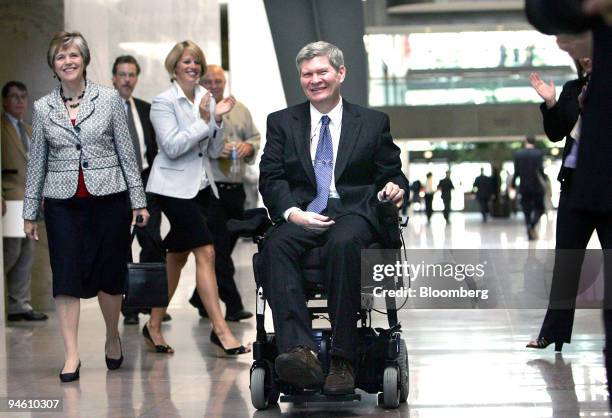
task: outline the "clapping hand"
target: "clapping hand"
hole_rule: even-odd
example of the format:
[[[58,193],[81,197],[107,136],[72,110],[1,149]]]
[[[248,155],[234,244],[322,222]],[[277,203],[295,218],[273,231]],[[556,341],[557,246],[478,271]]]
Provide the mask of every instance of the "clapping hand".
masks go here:
[[[539,73],[535,72],[529,76],[532,86],[541,98],[545,101],[548,108],[552,108],[556,103],[556,92],[554,82],[551,80],[549,84],[548,84],[541,79]]]
[[[230,112],[236,104],[236,100],[232,95],[223,99],[216,103],[215,110],[215,116],[218,122],[221,122],[221,116]]]

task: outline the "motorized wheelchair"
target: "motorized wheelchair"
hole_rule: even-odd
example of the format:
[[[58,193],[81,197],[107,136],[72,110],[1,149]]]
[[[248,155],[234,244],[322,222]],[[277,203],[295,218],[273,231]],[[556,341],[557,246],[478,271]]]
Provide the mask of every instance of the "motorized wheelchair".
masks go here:
[[[406,402],[409,390],[408,375],[408,357],[406,343],[400,336],[401,326],[397,318],[397,310],[394,299],[386,298],[388,329],[370,327],[372,310],[371,298],[362,292],[362,301],[358,319],[360,323],[358,330],[359,339],[358,362],[355,366],[355,379],[356,387],[368,393],[378,394],[378,403],[386,408],[397,408],[401,402]],[[257,336],[253,346],[254,361],[250,371],[250,389],[252,404],[256,409],[261,410],[280,401],[301,404],[308,402],[340,402],[361,400],[361,394],[328,396],[318,391],[299,389],[279,380],[274,367],[275,360],[278,355],[274,334],[265,331],[265,308],[266,302],[262,285],[258,275],[259,253],[253,256],[254,273],[257,286],[256,307],[256,318]],[[230,220],[227,225],[231,232],[240,236],[252,238],[260,251],[265,242],[265,232],[272,224],[264,208],[246,210],[243,220]],[[326,293],[323,282],[320,248],[314,248],[307,253],[302,261],[302,268],[304,291],[307,301],[326,301]],[[401,229],[407,222],[407,218],[400,219],[395,205],[387,201],[379,203],[377,213],[380,221],[397,239],[382,237],[381,242],[374,243],[367,249],[397,248],[399,252]],[[329,373],[331,344],[331,329],[312,328],[319,350],[318,356],[325,373]],[[327,306],[307,306],[312,320],[326,317]]]

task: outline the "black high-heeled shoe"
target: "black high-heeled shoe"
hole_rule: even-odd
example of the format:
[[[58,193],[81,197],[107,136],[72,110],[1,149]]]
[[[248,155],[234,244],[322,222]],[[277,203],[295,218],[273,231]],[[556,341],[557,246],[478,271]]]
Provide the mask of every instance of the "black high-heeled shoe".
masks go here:
[[[70,382],[78,380],[80,377],[80,372],[81,362],[79,359],[79,364],[74,372],[64,373],[59,372],[61,373],[59,375],[60,381],[66,383],[66,382]]]
[[[242,345],[238,347],[227,349],[224,348],[220,340],[213,329],[210,335],[210,341],[216,346],[217,352],[219,356],[235,356],[248,353],[251,351]]]
[[[123,361],[124,357],[123,358],[122,346],[121,342],[120,337],[117,337],[119,341],[121,355],[119,359],[114,359],[110,358],[105,354],[105,359],[108,370],[114,370],[119,369]],[[106,350],[106,343],[105,345],[105,352]]]
[[[543,337],[540,337],[535,340],[529,342],[526,346],[528,348],[543,349],[547,348],[550,344],[554,343],[555,345],[555,351],[557,352],[561,352],[564,342],[560,342],[550,341]]]
[[[148,329],[147,324],[146,322],[145,324],[142,331],[142,332],[146,342],[158,353],[169,354],[173,354],[174,350],[168,345],[156,345],[151,336]]]

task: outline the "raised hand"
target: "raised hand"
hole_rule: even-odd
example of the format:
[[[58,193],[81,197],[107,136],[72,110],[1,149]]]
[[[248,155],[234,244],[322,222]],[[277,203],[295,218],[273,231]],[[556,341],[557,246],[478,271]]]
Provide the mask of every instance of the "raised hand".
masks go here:
[[[237,102],[233,96],[230,96],[223,99],[216,103],[215,110],[215,115],[219,117],[231,111]]]
[[[542,80],[536,71],[529,76],[532,86],[541,98],[545,101],[548,108],[552,108],[556,103],[556,92],[554,82],[551,80],[549,84],[548,84]]]
[[[199,109],[199,111],[201,119],[208,123],[210,122],[210,104],[211,96],[210,92],[207,92],[204,96],[200,102]]]

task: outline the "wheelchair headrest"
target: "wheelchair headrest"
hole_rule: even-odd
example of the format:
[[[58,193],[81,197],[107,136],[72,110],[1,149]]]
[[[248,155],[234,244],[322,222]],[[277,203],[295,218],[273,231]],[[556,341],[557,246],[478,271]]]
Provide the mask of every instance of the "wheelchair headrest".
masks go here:
[[[230,234],[245,237],[253,237],[265,234],[265,232],[272,224],[268,216],[267,210],[264,208],[256,208],[254,209],[249,209],[244,212],[242,220],[232,219],[227,222],[227,227],[230,233]]]

